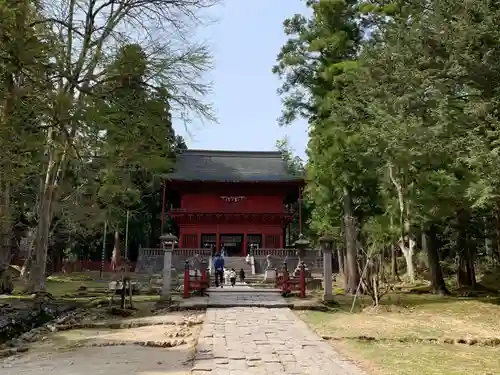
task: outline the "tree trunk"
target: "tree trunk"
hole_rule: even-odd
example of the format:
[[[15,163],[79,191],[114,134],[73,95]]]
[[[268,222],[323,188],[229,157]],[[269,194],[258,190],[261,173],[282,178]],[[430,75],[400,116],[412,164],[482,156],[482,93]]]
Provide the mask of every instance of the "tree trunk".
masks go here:
[[[475,272],[474,265],[469,249],[465,249],[464,253],[460,253],[458,258],[457,277],[457,282],[460,287],[465,287],[476,288],[477,285]]]
[[[476,280],[474,268],[474,262],[468,239],[468,228],[470,221],[470,214],[465,210],[460,210],[457,215],[458,227],[457,252],[458,256],[457,273],[457,282],[460,287],[469,287],[476,288]]]
[[[0,248],[0,273],[8,269],[12,258],[12,237],[13,233],[12,226],[12,215],[10,181],[8,179],[12,176],[7,176],[4,170],[0,172],[0,225],[0,233],[1,237]]]
[[[494,267],[496,263],[495,254],[495,250],[493,247],[493,239],[490,233],[490,229],[488,223],[488,219],[487,217],[483,217],[483,226],[485,235],[484,238],[484,246],[486,255],[492,262],[492,263]]]
[[[397,250],[395,245],[393,244],[391,244],[391,275],[393,280],[398,281],[400,280],[398,272],[397,263]]]
[[[346,241],[346,256],[345,269],[347,272],[347,282],[345,286],[345,294],[352,294],[356,293],[360,278],[357,261],[356,230],[355,220],[353,216],[352,207],[352,198],[350,190],[348,188],[344,188],[344,221]]]
[[[112,266],[112,270],[115,271],[119,269],[120,263],[121,254],[120,250],[120,246],[119,231],[115,229],[114,242],[114,246],[112,254],[111,264]]]
[[[410,237],[407,242],[403,240],[400,240],[399,245],[405,259],[406,264],[407,268],[407,276],[411,284],[415,282],[415,275],[414,264],[413,260],[415,244],[417,244]]]
[[[337,250],[338,266],[339,270],[339,274],[343,275],[345,274],[344,257],[344,251],[343,247],[338,246]]]
[[[32,266],[29,275],[27,290],[30,293],[34,293],[45,292],[45,283],[47,256],[50,231],[50,227],[52,219],[52,210],[54,186],[47,181],[44,185],[43,192],[39,205],[39,219],[35,239],[35,248],[32,254]],[[50,167],[47,173],[50,174]]]
[[[400,183],[394,175],[392,165],[389,165],[389,176],[391,181],[396,189],[399,207],[399,217],[400,237],[399,246],[405,258],[407,269],[407,277],[411,283],[415,283],[415,274],[413,260],[415,242],[411,240],[410,229],[410,206],[408,201],[405,201],[405,197],[402,183]]]
[[[497,262],[500,261],[500,203],[497,203],[495,209],[495,222],[496,220],[495,231],[496,236],[495,257]]]
[[[428,231],[422,231],[422,247],[423,251],[427,253],[429,269],[430,273],[430,292],[434,294],[441,295],[446,295],[450,294],[446,287],[442,273],[441,266],[439,262],[439,256],[436,242],[436,228],[432,223]]]
[[[343,276],[344,288],[348,285],[349,275],[348,270],[346,264],[347,258],[346,249],[344,245],[341,250],[341,253],[343,265]]]
[[[400,281],[400,278],[398,273],[397,256],[397,247],[393,244],[391,244],[390,247],[391,267],[391,276],[394,281]],[[393,215],[390,215],[390,224],[391,232],[394,228],[393,219]]]
[[[34,248],[36,236],[36,229],[30,233],[30,241],[28,246],[27,249],[26,255],[21,269],[20,276],[22,279],[27,280],[28,275],[28,271],[31,267]]]
[[[12,242],[13,230],[12,213],[11,188],[13,175],[13,166],[9,156],[11,150],[7,149],[2,158],[2,162],[0,166],[0,237],[0,272],[7,270],[12,259]],[[3,72],[4,78],[3,85],[6,91],[4,94],[5,100],[0,104],[3,108],[0,121],[7,124],[3,126],[9,126],[9,120],[13,115],[13,111],[17,97],[16,91],[17,88],[14,82],[14,73],[10,71]],[[18,13],[16,20],[20,17]],[[20,9],[24,9],[23,5]]]

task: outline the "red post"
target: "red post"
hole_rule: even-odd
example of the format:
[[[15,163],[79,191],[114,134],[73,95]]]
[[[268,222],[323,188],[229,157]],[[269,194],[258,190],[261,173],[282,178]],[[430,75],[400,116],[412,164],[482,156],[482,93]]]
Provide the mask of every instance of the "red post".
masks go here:
[[[299,186],[299,195],[298,202],[299,208],[298,206],[299,212],[299,234],[302,234],[302,186]]]
[[[201,280],[202,282],[206,282],[207,273],[206,269],[202,269],[201,276]]]
[[[190,290],[189,289],[189,262],[187,261],[185,261],[184,276],[184,283],[183,298],[188,298]]]
[[[301,298],[305,298],[306,287],[305,272],[305,267],[304,262],[301,262],[299,280],[299,289],[300,287],[299,296]]]
[[[247,235],[245,232],[243,235],[243,245],[241,251],[241,256],[245,257],[247,254],[248,243],[247,242]]]
[[[166,197],[166,184],[164,180],[163,182],[162,201],[162,207],[161,226],[161,233],[159,234],[163,234],[165,218],[165,207],[166,201],[165,203]]]
[[[283,274],[282,287],[282,291],[284,292],[288,292],[289,290],[288,282],[289,278],[288,270],[287,269],[287,264],[285,260],[283,263]]]
[[[205,262],[202,262],[201,282],[201,288],[200,292],[202,296],[204,295],[205,285],[207,281],[207,268]]]

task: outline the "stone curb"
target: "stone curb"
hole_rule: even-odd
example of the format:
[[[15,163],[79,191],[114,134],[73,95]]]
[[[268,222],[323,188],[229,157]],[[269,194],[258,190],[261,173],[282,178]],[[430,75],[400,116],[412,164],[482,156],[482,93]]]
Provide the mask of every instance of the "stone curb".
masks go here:
[[[244,303],[233,303],[235,304],[227,303],[222,304],[214,303],[203,303],[186,306],[179,305],[177,306],[171,306],[171,311],[178,311],[201,310],[205,310],[209,308],[224,308],[245,307],[268,308],[288,308],[292,310],[301,311],[327,311],[331,310],[326,306],[322,305],[302,306],[304,305],[295,305],[292,303],[277,304],[273,304],[257,303],[259,304],[251,303],[246,304]]]

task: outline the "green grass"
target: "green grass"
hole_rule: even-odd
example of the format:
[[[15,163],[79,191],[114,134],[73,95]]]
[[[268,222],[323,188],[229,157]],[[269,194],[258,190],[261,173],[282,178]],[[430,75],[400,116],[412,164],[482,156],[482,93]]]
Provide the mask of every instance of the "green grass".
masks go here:
[[[333,337],[332,344],[345,355],[358,362],[371,374],[390,375],[423,374],[429,375],[446,374],[454,375],[485,374],[500,374],[500,348],[459,344],[427,343],[418,342],[418,339],[449,339],[472,338],[476,339],[499,338],[498,317],[500,313],[500,306],[493,303],[497,299],[485,297],[478,299],[447,297],[400,292],[385,296],[379,309],[371,307],[371,300],[366,298],[357,300],[353,314],[349,312],[353,298],[340,295],[335,297],[341,306],[334,312],[300,312],[299,314],[309,325],[321,335]],[[359,340],[360,336],[372,337],[378,340],[369,342]],[[399,342],[402,338],[408,342]]]
[[[482,374],[498,374],[500,370],[500,350],[496,348],[458,345],[434,344],[414,344],[387,342],[379,343],[347,342],[340,351],[349,354],[355,353],[354,358],[362,362],[371,374],[383,375],[459,375]]]
[[[109,281],[116,279],[117,274],[109,273],[104,274],[102,279],[99,279],[99,273],[74,273],[65,275],[61,274],[53,275],[47,278],[46,283],[47,292],[51,294],[56,299],[68,300],[76,302],[90,302],[93,300],[100,300],[109,298],[109,293],[106,293]],[[3,300],[20,300],[31,299],[31,295],[22,293],[25,286],[24,282],[17,278],[15,281],[15,287],[13,295],[0,298],[0,302]],[[153,302],[159,299],[159,295],[133,295],[133,302]],[[85,290],[80,290],[83,285]],[[115,300],[119,299],[118,295]]]

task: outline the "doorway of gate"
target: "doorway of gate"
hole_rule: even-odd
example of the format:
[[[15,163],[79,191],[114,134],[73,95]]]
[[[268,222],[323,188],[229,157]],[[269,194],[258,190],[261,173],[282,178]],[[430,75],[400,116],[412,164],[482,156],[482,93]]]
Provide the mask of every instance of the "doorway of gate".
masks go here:
[[[241,256],[242,247],[243,239],[243,234],[221,234],[220,239],[220,246],[224,248],[226,256]]]

